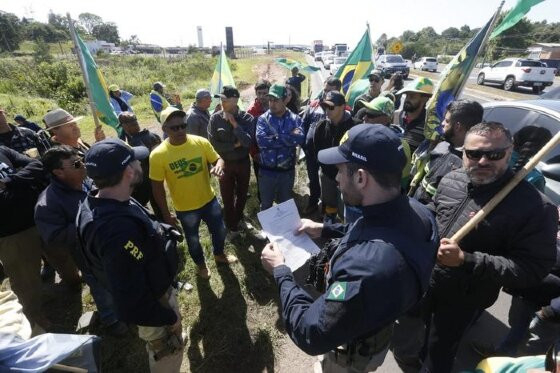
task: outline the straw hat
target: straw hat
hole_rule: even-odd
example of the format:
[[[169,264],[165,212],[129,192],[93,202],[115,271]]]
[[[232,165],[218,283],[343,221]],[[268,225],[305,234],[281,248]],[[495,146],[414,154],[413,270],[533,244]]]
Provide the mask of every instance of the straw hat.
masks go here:
[[[58,108],[53,110],[49,112],[44,116],[43,120],[47,128],[50,129],[62,126],[68,124],[72,122],[76,122],[84,118],[82,117],[84,116],[74,117],[66,111],[62,109]]]

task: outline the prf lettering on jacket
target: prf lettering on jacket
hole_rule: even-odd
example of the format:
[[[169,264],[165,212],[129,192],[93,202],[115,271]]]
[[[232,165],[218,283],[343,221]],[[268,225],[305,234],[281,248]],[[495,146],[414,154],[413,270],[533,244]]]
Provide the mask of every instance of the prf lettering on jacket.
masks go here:
[[[138,260],[142,259],[143,255],[143,254],[133,242],[129,240],[124,246],[124,249],[129,252],[129,254],[135,258],[137,260]]]

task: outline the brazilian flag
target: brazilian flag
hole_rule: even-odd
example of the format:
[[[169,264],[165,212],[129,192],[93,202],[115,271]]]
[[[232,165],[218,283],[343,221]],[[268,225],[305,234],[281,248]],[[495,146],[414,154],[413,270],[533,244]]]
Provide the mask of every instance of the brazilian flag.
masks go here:
[[[223,86],[231,86],[236,87],[234,79],[224,50],[222,46],[220,55],[218,58],[213,75],[211,79],[210,86],[210,91],[213,96],[221,93]],[[214,111],[213,110],[219,102],[219,99],[213,99],[210,107],[210,111]]]
[[[85,79],[91,91],[91,100],[93,101],[96,111],[95,115],[99,118],[101,122],[114,128],[119,134],[122,130],[117,117],[110,102],[107,85],[103,76],[100,70],[88,49],[78,34],[76,32],[75,36],[77,41],[79,57],[77,58],[81,58],[84,64],[86,74]]]
[[[287,70],[291,70],[293,67],[297,67],[300,70],[305,72],[312,73],[321,69],[318,67],[303,64],[295,60],[287,58],[276,58],[276,63],[283,67],[289,69]]]
[[[461,92],[475,64],[477,56],[482,48],[494,20],[495,14],[487,23],[461,50],[451,61],[442,73],[439,81],[430,100],[427,104],[426,123],[424,129],[425,138],[429,140],[435,140],[443,133],[441,123],[444,118],[446,108],[449,103],[458,99]]]
[[[334,77],[340,79],[342,83],[342,93],[347,94],[352,83],[365,78],[374,68],[374,64],[372,61],[373,51],[368,28],[366,30],[356,47],[344,63],[338,70]]]

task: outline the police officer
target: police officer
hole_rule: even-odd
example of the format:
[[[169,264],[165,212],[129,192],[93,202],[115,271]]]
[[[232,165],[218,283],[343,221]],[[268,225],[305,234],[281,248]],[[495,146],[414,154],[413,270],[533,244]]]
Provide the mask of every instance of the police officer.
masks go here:
[[[138,325],[138,335],[147,342],[151,372],[179,372],[183,351],[181,318],[177,308],[176,295],[171,286],[177,271],[176,239],[171,238],[170,228],[154,220],[144,208],[130,196],[134,188],[142,182],[143,178],[140,161],[148,157],[149,151],[144,147],[130,147],[118,139],[107,139],[93,145],[85,157],[86,171],[99,189],[96,193],[90,193],[80,206],[77,219],[78,237],[82,252],[95,277],[111,291],[119,320]]]
[[[382,364],[388,349],[394,320],[419,301],[428,285],[437,247],[437,231],[434,219],[425,207],[400,193],[400,180],[405,158],[400,139],[391,129],[381,125],[362,124],[352,128],[339,146],[323,150],[318,155],[320,162],[338,166],[337,183],[346,203],[363,207],[363,216],[351,225],[315,223],[304,218],[297,233],[307,233],[313,238],[341,238],[326,268],[326,292],[314,301],[295,281],[292,272],[284,263],[284,258],[277,244],[268,244],[263,251],[261,259],[264,267],[273,274],[279,287],[283,318],[288,332],[295,344],[308,354],[323,354],[322,367],[325,372],[358,372],[374,370]]]

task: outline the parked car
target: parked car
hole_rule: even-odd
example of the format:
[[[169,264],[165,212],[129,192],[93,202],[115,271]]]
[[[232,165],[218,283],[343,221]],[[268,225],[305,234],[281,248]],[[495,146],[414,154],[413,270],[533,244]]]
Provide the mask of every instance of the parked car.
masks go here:
[[[437,72],[438,63],[436,58],[432,57],[422,57],[414,63],[414,69],[418,69],[422,71],[428,71]]]
[[[556,87],[544,93],[539,96],[539,99],[547,99],[560,100],[560,87]]]
[[[324,57],[322,58],[324,67],[326,69],[330,69],[331,64],[334,62],[335,56],[334,54],[330,53],[322,56]]]
[[[406,62],[401,55],[395,54],[383,54],[378,57],[377,62],[377,69],[381,70],[385,77],[390,77],[394,73],[398,71],[402,73],[404,79],[408,78],[409,72],[409,68]]]
[[[330,71],[332,75],[336,74],[336,73],[341,66],[343,65],[347,58],[345,57],[335,57],[333,62],[330,67]]]
[[[551,100],[544,99],[540,100],[512,101],[495,101],[483,103],[484,111],[483,121],[496,121],[502,123],[514,134],[522,128],[529,125],[534,125],[546,128],[550,131],[553,136],[560,131],[560,100]],[[552,149],[536,167],[543,173],[546,180],[545,193],[556,205],[560,205],[560,144]]]
[[[478,85],[482,85],[487,82],[501,84],[504,90],[509,91],[513,90],[518,86],[532,87],[533,92],[538,94],[547,86],[553,85],[555,69],[546,67],[546,64],[536,60],[513,58],[509,58],[498,62],[490,67],[483,68],[479,73],[477,80]]]

